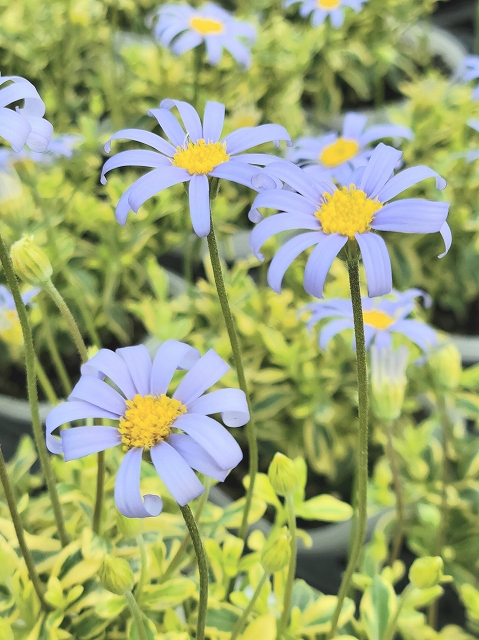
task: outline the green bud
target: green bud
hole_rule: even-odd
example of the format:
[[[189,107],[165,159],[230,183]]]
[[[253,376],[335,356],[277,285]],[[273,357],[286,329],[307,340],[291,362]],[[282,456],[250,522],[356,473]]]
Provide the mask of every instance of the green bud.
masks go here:
[[[106,555],[99,570],[99,578],[102,585],[105,589],[117,595],[122,595],[131,591],[134,585],[134,575],[129,564],[126,560],[109,555]]]
[[[419,589],[427,589],[435,586],[439,584],[443,576],[444,563],[441,557],[436,556],[434,557],[430,556],[416,559],[413,563],[409,571],[409,580],[413,586]]]
[[[33,235],[26,235],[12,245],[10,253],[14,268],[16,272],[22,280],[32,285],[42,285],[49,281],[52,275],[53,271],[50,261],[44,252],[38,246],[34,241]]]
[[[377,418],[386,422],[391,422],[400,416],[404,400],[404,396],[407,383],[407,379],[405,374],[409,353],[407,347],[401,347],[396,350],[390,347],[378,348],[373,345],[371,349],[371,408]]]
[[[262,553],[261,560],[261,564],[267,573],[272,574],[281,570],[290,564],[291,552],[291,545],[290,538],[285,527],[282,532],[271,540],[267,541]]]
[[[299,487],[299,480],[294,462],[282,453],[277,452],[274,457],[268,469],[268,476],[271,484],[277,495],[284,496],[293,493]]]
[[[448,343],[441,346],[436,350],[431,351],[428,358],[428,362],[435,382],[439,388],[446,389],[455,389],[459,385],[460,377],[462,370],[461,355],[453,343]]]

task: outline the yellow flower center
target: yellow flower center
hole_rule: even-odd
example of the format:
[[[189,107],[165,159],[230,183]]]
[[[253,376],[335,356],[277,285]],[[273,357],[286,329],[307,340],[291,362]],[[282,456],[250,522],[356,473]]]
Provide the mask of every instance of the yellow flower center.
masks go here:
[[[372,326],[377,329],[385,329],[394,323],[394,319],[382,311],[376,310],[371,310],[369,311],[363,311],[363,318],[365,323]]]
[[[325,167],[336,167],[353,158],[357,153],[359,149],[359,143],[353,140],[348,140],[340,137],[333,143],[323,149],[319,156],[319,160]],[[326,2],[327,0],[322,0]]]
[[[368,198],[366,193],[352,185],[351,187],[343,187],[335,191],[332,195],[327,192],[324,196],[324,202],[315,214],[320,221],[322,226],[322,230],[327,234],[336,233],[347,236],[351,239],[358,233],[363,233],[370,230],[369,226],[373,219],[375,212],[381,208],[382,204],[377,201]]]
[[[148,450],[162,440],[166,440],[171,432],[171,427],[176,419],[186,412],[186,408],[180,401],[168,398],[165,394],[158,396],[142,396],[138,394],[132,400],[125,401],[128,407],[119,424],[119,430],[125,450],[135,447],[143,447]]]
[[[3,341],[13,347],[19,347],[23,345],[23,336],[20,323],[17,312],[16,310],[7,310],[2,313],[0,319],[0,336]]]
[[[190,19],[190,26],[195,30],[202,35],[215,35],[220,34],[224,32],[224,26],[222,22],[218,20],[211,18],[205,18],[197,16]]]
[[[341,2],[341,0],[317,0],[317,4],[320,9],[326,10],[335,9],[340,6]]]
[[[225,143],[219,142],[215,143],[207,142],[203,139],[199,139],[196,143],[191,142],[185,147],[178,147],[172,161],[173,165],[187,170],[191,175],[198,174],[206,174],[210,172],[218,165],[229,160],[229,156],[226,152],[226,147]]]

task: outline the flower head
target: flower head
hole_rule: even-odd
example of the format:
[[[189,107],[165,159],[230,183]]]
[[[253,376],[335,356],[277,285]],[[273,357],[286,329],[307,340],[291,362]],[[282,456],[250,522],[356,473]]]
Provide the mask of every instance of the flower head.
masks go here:
[[[379,347],[371,345],[371,401],[373,413],[380,419],[389,422],[397,419],[401,414],[407,382],[406,371],[409,354],[408,348],[403,345],[396,349],[391,346]]]
[[[251,54],[249,48],[256,38],[256,30],[251,24],[237,20],[229,13],[214,3],[208,2],[199,9],[184,4],[178,5],[168,4],[161,7],[155,12],[153,18],[157,18],[154,28],[154,37],[164,46],[170,48],[174,54],[180,55],[204,43],[206,49],[207,61],[212,65],[218,65],[222,59],[223,48],[227,50],[238,63],[247,69],[251,66]]]
[[[300,15],[305,18],[312,13],[311,23],[314,27],[318,26],[324,23],[327,17],[329,16],[331,23],[334,28],[340,28],[344,21],[346,6],[357,12],[361,9],[366,0],[285,0],[285,7],[288,7],[297,2],[301,3],[300,11]]]
[[[417,289],[411,289],[404,292],[392,291],[391,295],[372,300],[366,297],[362,297],[364,327],[366,348],[373,344],[379,349],[387,347],[391,344],[391,333],[399,333],[406,337],[424,351],[437,344],[437,334],[428,324],[407,317],[415,307],[414,298],[425,294]],[[340,332],[354,327],[352,303],[350,299],[331,299],[309,304],[304,308],[313,312],[308,324],[309,329],[319,321],[325,319],[332,319],[321,330],[319,336],[320,348],[325,349],[332,338]]]
[[[317,138],[299,138],[288,151],[287,158],[297,164],[301,165],[317,179],[334,179],[342,185],[346,184],[353,170],[366,164],[372,153],[371,143],[384,138],[402,137],[408,139],[413,139],[413,133],[409,128],[390,124],[372,126],[365,130],[367,119],[365,115],[351,112],[345,115],[341,135],[332,132]]]
[[[269,164],[264,171],[271,177],[281,180],[295,191],[272,189],[259,193],[253,204],[253,210],[262,207],[276,208],[283,212],[261,220],[250,235],[250,247],[259,260],[264,260],[259,248],[270,238],[281,231],[308,230],[287,241],[274,257],[268,271],[268,282],[272,289],[279,292],[284,274],[294,259],[309,247],[316,246],[306,264],[304,283],[306,292],[319,298],[323,296],[323,285],[333,260],[348,241],[356,241],[361,252],[368,283],[369,296],[379,296],[389,293],[392,287],[391,265],[385,242],[375,231],[396,231],[406,233],[429,233],[440,232],[445,240],[446,250],[440,257],[446,254],[451,243],[451,233],[446,221],[449,203],[410,198],[388,203],[392,198],[423,179],[435,177],[437,188],[443,189],[446,183],[436,172],[425,166],[410,168],[393,175],[396,166],[402,154],[393,148],[380,143],[373,152],[367,166],[355,169],[346,186],[339,189],[330,182],[318,182],[300,168],[286,161]]]
[[[479,56],[475,55],[465,56],[454,73],[453,78],[461,81],[465,83],[479,79]],[[473,90],[472,96],[473,100],[479,100],[479,84]]]
[[[34,86],[26,79],[16,76],[5,76],[0,78],[0,136],[9,142],[15,152],[19,152],[25,144],[34,152],[42,152],[46,150],[53,131],[52,125],[43,118],[45,111],[45,105]],[[24,100],[24,106],[15,110],[6,107],[20,100]]]
[[[287,131],[281,125],[271,124],[241,128],[221,139],[225,110],[223,103],[207,102],[202,123],[196,110],[186,102],[166,99],[160,103],[159,108],[150,110],[148,114],[155,118],[172,143],[153,133],[136,129],[125,129],[114,134],[105,146],[105,151],[110,152],[111,140],[124,138],[146,144],[156,150],[137,150],[121,152],[106,161],[102,169],[101,182],[106,183],[105,174],[112,169],[125,166],[145,166],[153,169],[130,186],[121,197],[116,208],[116,217],[120,224],[125,224],[130,208],[137,212],[140,206],[152,196],[169,187],[184,182],[189,182],[189,195],[190,213],[194,232],[201,237],[207,236],[210,230],[209,177],[222,178],[259,190],[262,186],[260,182],[268,177],[258,175],[258,168],[251,165],[264,165],[279,159],[267,154],[241,154],[247,149],[266,142],[284,140],[291,142]],[[185,130],[170,111],[176,106],[184,124]],[[265,185],[275,187],[274,181]]]
[[[219,412],[228,427],[243,426],[249,419],[246,397],[240,389],[222,389],[203,395],[205,391],[221,379],[230,367],[211,349],[202,358],[196,349],[175,340],[168,340],[159,349],[152,363],[149,353],[143,345],[112,350],[102,349],[82,367],[82,376],[66,402],[54,408],[46,419],[46,439],[48,449],[54,453],[64,453],[66,462],[119,445],[124,449],[125,455],[118,471],[115,488],[115,498],[119,511],[126,517],[146,517],[159,515],[163,503],[159,496],[147,495],[142,498],[140,491],[140,471],[142,456],[147,454],[165,485],[179,504],[184,505],[202,493],[204,488],[192,469],[222,481],[243,456],[240,447],[226,429],[208,416]],[[105,418],[118,422],[118,426],[85,426],[62,430],[60,440],[52,435],[53,430],[65,423],[89,418]],[[186,373],[172,396],[167,393],[175,369],[187,369]],[[103,380],[107,377],[114,383],[119,391]]]

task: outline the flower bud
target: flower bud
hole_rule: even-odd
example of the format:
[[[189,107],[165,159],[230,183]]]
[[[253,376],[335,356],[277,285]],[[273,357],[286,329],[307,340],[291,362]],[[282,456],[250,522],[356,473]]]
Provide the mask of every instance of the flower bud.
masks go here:
[[[134,575],[129,564],[126,560],[109,555],[106,555],[99,570],[99,578],[102,585],[105,589],[117,595],[122,595],[131,591],[134,585]]]
[[[439,584],[443,576],[444,563],[441,557],[436,556],[434,557],[425,557],[416,559],[413,563],[409,571],[409,580],[413,586],[419,589],[427,589],[435,586]]]
[[[440,389],[454,389],[458,386],[462,369],[461,362],[461,357],[460,353],[455,345],[451,343],[447,343],[432,351],[428,357],[428,362],[435,382]]]
[[[294,462],[282,453],[277,452],[274,457],[268,469],[268,477],[273,488],[277,495],[284,496],[292,493],[298,488],[299,482],[296,469]]]
[[[52,275],[53,271],[50,261],[44,252],[38,246],[34,241],[33,235],[26,235],[12,245],[10,253],[14,268],[16,272],[22,280],[32,285],[42,285],[49,281]]]
[[[290,564],[291,552],[291,543],[286,528],[281,533],[273,538],[273,540],[267,542],[263,550],[261,558],[261,564],[267,573],[272,574],[281,570]]]
[[[409,353],[407,347],[401,347],[396,350],[391,347],[378,348],[373,345],[371,349],[371,406],[376,417],[387,422],[391,422],[400,416],[404,400],[404,396],[407,383],[407,379],[405,374]]]

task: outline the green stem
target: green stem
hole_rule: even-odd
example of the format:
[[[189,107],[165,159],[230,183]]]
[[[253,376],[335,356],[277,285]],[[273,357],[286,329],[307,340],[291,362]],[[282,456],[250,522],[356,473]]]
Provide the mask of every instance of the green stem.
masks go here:
[[[344,600],[350,588],[352,577],[356,568],[366,532],[367,520],[368,451],[368,387],[365,340],[359,273],[359,263],[357,259],[348,261],[348,270],[353,313],[357,360],[358,404],[359,424],[357,450],[357,528],[348,563],[340,586],[336,608],[331,621],[331,629],[327,637],[329,640],[335,636],[339,618]]]
[[[16,499],[10,482],[4,457],[0,446],[0,478],[4,491],[19,545],[23,557],[31,580],[40,602],[41,608],[45,611],[50,611],[53,609],[44,598],[43,587],[35,566],[34,561],[26,541],[23,526],[20,515],[17,508]]]
[[[51,326],[46,309],[46,306],[41,296],[37,296],[36,302],[40,310],[42,318],[42,327],[44,332],[46,343],[63,389],[66,396],[70,394],[72,387],[71,382],[58,350],[51,328]]]
[[[193,79],[193,90],[192,105],[199,113],[199,100],[200,78],[200,74],[202,62],[202,48],[203,47],[199,46],[194,49],[193,56],[194,56]]]
[[[195,519],[188,504],[184,506],[179,506],[191,537],[197,559],[200,582],[200,587],[198,613],[196,640],[204,640],[205,636],[205,632],[206,616],[208,604],[208,569],[206,557],[203,545],[199,533]]]
[[[89,307],[85,299],[85,304],[77,304],[79,310],[86,328],[86,330],[89,335],[91,343],[100,348],[101,346],[101,341],[95,327],[95,323]],[[77,289],[78,286],[78,282],[75,282],[75,277],[69,270],[65,270],[65,275],[70,285]]]
[[[83,364],[88,360],[87,349],[80,332],[77,324],[69,308],[61,295],[50,279],[44,286],[45,290],[51,297],[57,306],[62,316],[66,323],[72,338],[79,353],[79,354]]]
[[[43,391],[48,402],[54,405],[58,404],[58,398],[40,362],[36,356],[35,358],[35,368],[38,381]]]
[[[104,494],[105,460],[105,452],[102,451],[97,454],[97,471],[96,494],[92,524],[92,530],[99,535],[100,531],[102,510],[102,506]]]
[[[147,640],[147,636],[143,620],[143,615],[131,591],[125,593],[124,596],[128,604],[137,627],[139,640]]]
[[[241,349],[235,324],[227,296],[213,223],[211,217],[211,229],[207,239],[210,257],[213,270],[216,288],[228,334],[240,388],[245,394],[249,408],[250,419],[246,426],[246,432],[249,450],[249,483],[242,520],[239,532],[239,537],[245,540],[248,527],[248,517],[252,502],[255,480],[258,469],[258,449],[251,403],[248,391],[242,358]]]
[[[22,299],[17,279],[15,275],[9,253],[0,234],[0,260],[3,266],[8,285],[14,298],[15,303],[21,327],[24,342],[28,400],[30,405],[32,425],[34,437],[40,460],[41,465],[51,500],[59,536],[62,546],[66,546],[69,540],[57,491],[55,479],[46,447],[39,411],[36,380],[35,363],[35,354],[31,330],[26,309]]]
[[[396,497],[396,529],[389,561],[389,566],[392,566],[399,556],[404,535],[405,512],[404,507],[404,499],[398,463],[397,460],[397,454],[394,448],[393,437],[393,425],[389,423],[386,427],[387,437],[386,452],[393,478],[393,484]]]
[[[147,581],[148,577],[147,554],[145,543],[142,534],[137,535],[137,541],[140,552],[140,574],[138,582],[134,592],[135,600],[140,603],[143,588]]]
[[[293,588],[296,569],[297,549],[296,516],[295,518],[294,500],[292,494],[286,495],[286,507],[289,527],[291,538],[291,554],[284,594],[282,614],[279,623],[278,634],[279,639],[287,627],[289,621],[291,606]]]
[[[269,576],[269,574],[265,572],[261,578],[257,586],[251,599],[246,608],[241,616],[237,621],[231,633],[230,640],[235,640],[242,631],[244,627],[247,622],[249,615],[253,609],[264,585],[266,581]]]
[[[396,610],[394,616],[390,620],[383,636],[382,640],[393,640],[397,625],[398,620],[403,607],[408,595],[412,588],[409,584],[404,590],[398,600]]]

